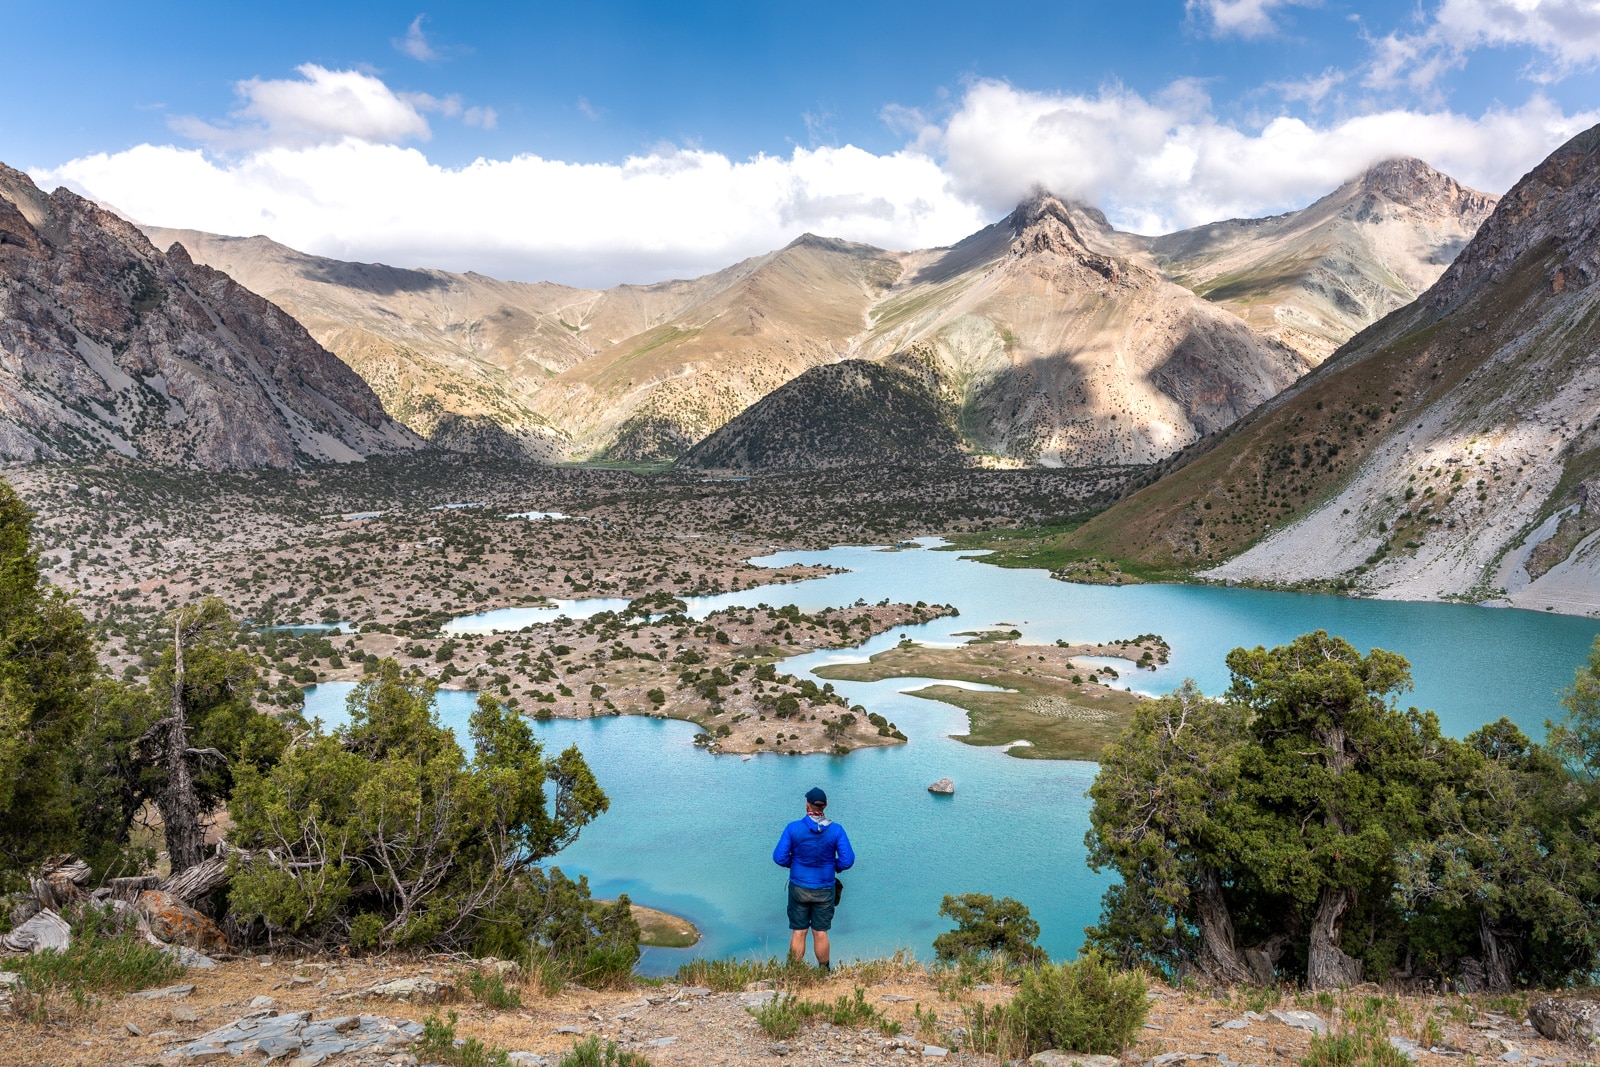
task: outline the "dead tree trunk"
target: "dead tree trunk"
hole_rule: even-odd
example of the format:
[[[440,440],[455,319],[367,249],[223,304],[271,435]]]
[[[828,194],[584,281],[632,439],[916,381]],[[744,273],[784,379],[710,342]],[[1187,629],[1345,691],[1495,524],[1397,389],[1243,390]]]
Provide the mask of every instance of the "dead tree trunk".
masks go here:
[[[1323,888],[1310,932],[1307,974],[1308,985],[1315,990],[1343,988],[1360,982],[1361,962],[1344,953],[1340,946],[1345,915],[1356,901],[1357,893],[1352,887],[1330,887]]]
[[[181,608],[174,619],[174,661],[171,710],[166,725],[166,734],[162,762],[167,780],[156,799],[163,823],[165,840],[172,873],[176,875],[202,862],[204,841],[199,801],[190,758],[185,685],[184,644],[194,614]]]
[[[1201,949],[1198,965],[1203,974],[1214,981],[1230,983],[1251,981],[1251,973],[1236,948],[1236,932],[1226,900],[1223,896],[1220,875],[1215,867],[1200,867],[1194,897],[1201,941]]]
[[[1518,950],[1515,935],[1494,928],[1487,913],[1479,909],[1479,931],[1483,954],[1483,965],[1486,985],[1491,992],[1508,992],[1513,988],[1518,967]]]

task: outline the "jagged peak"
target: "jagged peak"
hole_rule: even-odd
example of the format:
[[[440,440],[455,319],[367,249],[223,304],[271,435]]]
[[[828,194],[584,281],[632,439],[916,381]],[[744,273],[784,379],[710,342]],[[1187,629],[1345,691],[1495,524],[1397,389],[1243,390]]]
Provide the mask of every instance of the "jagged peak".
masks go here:
[[[1343,188],[1356,196],[1377,195],[1396,203],[1417,205],[1442,201],[1450,202],[1482,199],[1492,204],[1494,197],[1462,185],[1451,176],[1438,170],[1423,160],[1413,157],[1395,157],[1375,163],[1345,184]]]
[[[1104,213],[1098,209],[1067,197],[1060,196],[1041,186],[1037,186],[1017,205],[1010,217],[1013,235],[1018,237],[1027,229],[1053,219],[1069,228],[1082,240],[1080,231],[1109,232],[1113,229]]]

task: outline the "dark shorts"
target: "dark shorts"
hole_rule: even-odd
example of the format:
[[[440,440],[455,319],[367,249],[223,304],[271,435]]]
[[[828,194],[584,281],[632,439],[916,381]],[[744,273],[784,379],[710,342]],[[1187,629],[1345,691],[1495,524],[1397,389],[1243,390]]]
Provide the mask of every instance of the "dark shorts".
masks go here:
[[[835,891],[833,887],[819,888],[804,887],[788,883],[787,912],[790,930],[812,930],[825,932],[830,929],[835,907]]]

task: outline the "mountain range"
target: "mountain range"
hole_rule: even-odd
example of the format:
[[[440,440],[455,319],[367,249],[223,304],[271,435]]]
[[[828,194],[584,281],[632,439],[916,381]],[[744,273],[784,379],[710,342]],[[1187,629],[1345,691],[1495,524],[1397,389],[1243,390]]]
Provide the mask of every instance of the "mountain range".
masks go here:
[[[1338,344],[1431,284],[1493,206],[1496,198],[1471,191],[1413,159],[1379,165],[1304,210],[1268,219],[1227,222],[1154,239],[1118,232],[1094,209],[1039,191],[1001,221],[950,247],[901,253],[806,234],[782,249],[697,279],[591,290],[332,260],[299,253],[262,237],[238,238],[146,227],[156,245],[173,245],[281,306],[368,382],[393,416],[439,447],[557,459],[673,460],[808,370],[850,359],[892,366],[914,378],[964,451],[992,464],[1152,463],[1229,424],[1300,377]],[[762,456],[793,455],[786,447],[762,448]]]
[[[1158,570],[1199,570],[1215,579],[1319,584],[1397,598],[1496,600],[1526,607],[1589,612],[1600,605],[1600,285],[1600,126],[1566,143],[1513,187],[1441,277],[1416,299],[1353,338],[1305,378],[1232,426],[1172,458],[1148,478],[1150,483],[1073,534],[1060,547],[1069,555],[1104,555]]]

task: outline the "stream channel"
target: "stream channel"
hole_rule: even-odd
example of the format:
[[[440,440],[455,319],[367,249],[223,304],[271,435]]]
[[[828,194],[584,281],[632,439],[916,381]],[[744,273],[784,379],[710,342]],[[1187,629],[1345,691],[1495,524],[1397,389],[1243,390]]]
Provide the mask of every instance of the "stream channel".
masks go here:
[[[787,944],[783,870],[771,864],[771,850],[784,823],[803,814],[802,793],[820,784],[859,854],[832,929],[835,961],[888,954],[903,947],[929,959],[933,937],[950,926],[936,914],[943,894],[975,891],[1024,901],[1042,928],[1040,943],[1056,958],[1073,956],[1110,880],[1087,869],[1084,842],[1095,763],[1020,759],[950,739],[967,729],[963,710],[904,694],[934,679],[892,679],[873,683],[833,682],[842,695],[896,721],[910,743],[844,756],[713,756],[693,746],[694,724],[636,716],[532,723],[550,753],[577,743],[612,801],[610,809],[553,861],[571,875],[585,874],[597,898],[628,892],[634,901],[686,916],[703,932],[691,950],[646,949],[641,971],[668,974],[690,955],[782,954]],[[1045,571],[1001,569],[952,552],[928,550],[942,542],[925,538],[915,550],[846,547],[759,557],[757,565],[820,564],[844,569],[826,577],[686,600],[694,617],[731,605],[794,604],[805,611],[882,601],[952,603],[961,614],[879,635],[857,649],[805,652],[779,667],[802,678],[822,663],[863,660],[907,637],[930,644],[959,644],[954,633],[1008,624],[1029,643],[1090,642],[1158,633],[1171,644],[1171,662],[1153,672],[1123,668],[1119,684],[1158,694],[1192,676],[1206,693],[1222,693],[1228,681],[1224,657],[1233,647],[1282,644],[1318,627],[1344,637],[1362,651],[1381,646],[1410,660],[1416,689],[1402,703],[1436,710],[1445,731],[1457,737],[1505,715],[1535,738],[1561,711],[1558,699],[1600,629],[1600,620],[1470,605],[1383,601],[1190,585],[1091,586],[1054,582]],[[479,633],[513,630],[563,614],[578,618],[627,603],[593,598],[550,608],[507,609],[453,620],[446,630]],[[331,726],[344,723],[349,682],[309,687],[305,712]],[[476,694],[443,690],[437,699],[441,720],[462,734]],[[957,784],[954,797],[934,796],[925,787],[946,775]]]

